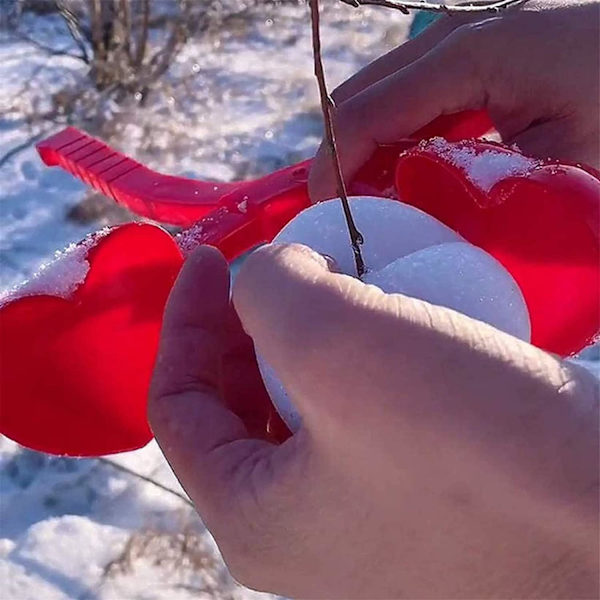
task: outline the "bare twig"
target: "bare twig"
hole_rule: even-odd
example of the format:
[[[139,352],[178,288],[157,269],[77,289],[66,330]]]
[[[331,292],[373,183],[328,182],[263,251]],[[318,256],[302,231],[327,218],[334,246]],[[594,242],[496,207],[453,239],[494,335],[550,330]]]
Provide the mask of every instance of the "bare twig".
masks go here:
[[[127,55],[129,64],[132,62],[132,52],[130,40],[131,40],[132,23],[130,3],[130,0],[120,0],[120,15],[122,31],[123,31],[122,36],[123,36],[122,43],[124,50]]]
[[[105,51],[102,34],[102,8],[100,0],[88,0],[88,7],[91,23],[91,32],[92,44],[96,61],[105,61]]]
[[[20,152],[25,150],[45,136],[47,134],[47,130],[35,135],[24,142],[14,147],[10,150],[0,157],[0,167],[2,167],[12,158]]]
[[[309,0],[311,14],[314,69],[318,84],[325,129],[325,136],[332,159],[337,182],[337,191],[341,200],[350,236],[358,277],[361,278],[365,272],[365,266],[360,247],[364,241],[363,237],[356,226],[350,208],[345,184],[337,150],[335,132],[333,122],[333,112],[336,106],[328,93],[326,83],[321,54],[319,11],[318,0]]]
[[[135,56],[133,63],[135,67],[141,66],[144,60],[148,38],[150,11],[150,5],[149,0],[142,0],[142,20],[140,28],[140,32],[137,44]]]
[[[417,10],[444,13],[448,14],[497,12],[511,6],[527,2],[527,0],[506,0],[490,1],[485,3],[479,2],[474,2],[466,4],[454,5],[448,5],[440,3],[429,2],[425,0],[418,1],[388,0],[340,0],[350,6],[357,7],[364,5],[373,5],[396,9],[406,14],[411,10]]]
[[[77,45],[81,53],[81,58],[86,64],[90,64],[90,58],[87,50],[85,41],[82,35],[82,27],[76,14],[72,11],[69,8],[62,0],[56,0],[56,6],[59,13],[65,22],[72,38]]]
[[[194,506],[190,499],[185,495],[147,476],[143,475],[107,458],[101,457],[97,461],[108,465],[115,469],[135,477],[148,483],[153,485],[158,488],[177,497],[193,508]]]
[[[17,31],[10,33],[14,38],[29,44],[51,56],[64,56],[77,60],[86,61],[82,55],[74,54],[68,51],[68,48],[55,48],[46,45],[33,38],[21,31]]]

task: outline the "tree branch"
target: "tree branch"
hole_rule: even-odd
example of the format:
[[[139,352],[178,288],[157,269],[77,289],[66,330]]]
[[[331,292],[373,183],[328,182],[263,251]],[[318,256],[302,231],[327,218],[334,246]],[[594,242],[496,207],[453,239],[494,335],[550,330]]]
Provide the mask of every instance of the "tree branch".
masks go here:
[[[511,6],[521,4],[529,0],[501,0],[485,2],[472,2],[468,4],[454,5],[450,6],[445,4],[429,2],[424,0],[418,1],[388,0],[339,0],[342,2],[351,6],[356,7],[367,5],[381,6],[398,10],[405,14],[409,14],[409,10],[417,10],[453,14],[497,12]]]
[[[97,460],[102,463],[110,466],[115,469],[135,477],[160,489],[177,497],[193,508],[194,507],[193,503],[187,496],[149,477],[136,472],[114,461],[100,456]]]
[[[86,46],[85,41],[82,36],[82,29],[77,16],[68,7],[62,0],[56,0],[56,6],[59,13],[65,22],[72,38],[77,45],[81,53],[81,58],[86,64],[90,64],[90,58]]]
[[[8,151],[0,157],[0,167],[4,167],[5,164],[12,158],[19,153],[27,149],[32,145],[47,135],[48,130],[46,130],[34,135],[22,143],[14,147]]]
[[[86,61],[83,55],[74,54],[68,51],[68,48],[53,48],[42,43],[32,37],[21,31],[16,31],[10,34],[13,38],[27,43],[42,51],[50,56],[63,56],[86,62]]]
[[[150,0],[142,0],[142,19],[140,27],[140,31],[133,63],[135,67],[140,67],[144,60],[148,38],[150,11]]]
[[[335,107],[333,100],[328,93],[326,83],[321,54],[319,11],[318,0],[309,0],[311,15],[314,70],[318,83],[322,111],[324,120],[325,136],[333,164],[337,183],[337,191],[341,200],[350,236],[358,277],[362,278],[365,272],[365,266],[360,247],[364,241],[363,237],[356,226],[350,208],[345,184],[337,150],[335,132],[333,122],[333,114]]]

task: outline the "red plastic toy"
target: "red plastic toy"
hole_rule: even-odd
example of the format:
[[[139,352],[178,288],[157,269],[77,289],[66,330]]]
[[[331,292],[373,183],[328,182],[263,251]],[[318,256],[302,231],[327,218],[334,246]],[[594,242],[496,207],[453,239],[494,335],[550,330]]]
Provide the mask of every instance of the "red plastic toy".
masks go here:
[[[86,253],[90,267],[83,283],[66,299],[43,295],[14,298],[0,307],[0,356],[1,432],[26,446],[46,452],[91,457],[141,447],[152,438],[145,416],[147,391],[158,339],[164,304],[187,250],[202,242],[218,246],[230,260],[261,243],[271,240],[283,225],[309,204],[306,186],[310,160],[253,181],[221,184],[162,175],[149,169],[71,127],[38,145],[45,164],[59,165],[137,213],[164,222],[194,226],[175,240],[161,228],[147,224],[129,224],[112,229]],[[431,143],[416,144],[416,140],[441,135],[450,141],[480,135],[491,129],[486,114],[478,112],[441,118],[407,141],[378,150],[350,184],[350,193],[397,197],[432,214],[500,260],[514,276],[523,291],[532,320],[533,344],[565,356],[579,350],[592,340],[600,328],[600,300],[598,216],[600,181],[593,171],[576,166],[540,162],[528,172],[501,177],[487,190],[477,186],[468,172]],[[477,155],[488,153],[519,157],[517,151],[478,141],[456,143],[452,148]]]

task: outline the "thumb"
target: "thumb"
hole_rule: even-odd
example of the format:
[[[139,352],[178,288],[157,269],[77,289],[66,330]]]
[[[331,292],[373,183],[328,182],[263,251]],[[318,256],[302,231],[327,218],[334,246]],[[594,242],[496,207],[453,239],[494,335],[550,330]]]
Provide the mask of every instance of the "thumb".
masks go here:
[[[338,152],[346,181],[350,180],[379,145],[390,144],[408,137],[441,115],[483,108],[486,101],[486,90],[482,79],[476,74],[481,71],[475,61],[481,61],[478,32],[480,25],[462,25],[417,60],[375,83],[342,103],[334,113]],[[309,189],[312,200],[317,201],[337,196],[331,156],[327,148],[322,145],[312,165],[309,183]]]
[[[219,366],[224,343],[229,305],[229,270],[224,258],[215,248],[201,247],[186,260],[168,300],[163,321],[161,339],[148,401],[148,416],[153,431],[161,448],[183,486],[205,519],[210,523],[219,510],[224,498],[233,494],[231,473],[247,463],[246,458],[259,450],[268,449],[270,444],[252,439],[243,422],[225,406],[220,395]]]

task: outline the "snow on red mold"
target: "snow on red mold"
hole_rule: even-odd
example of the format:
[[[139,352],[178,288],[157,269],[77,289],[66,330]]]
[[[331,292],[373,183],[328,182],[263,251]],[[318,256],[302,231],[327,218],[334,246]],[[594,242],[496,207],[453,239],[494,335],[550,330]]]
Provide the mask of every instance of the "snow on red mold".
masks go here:
[[[82,242],[71,244],[63,250],[56,252],[53,260],[41,266],[32,278],[0,294],[0,305],[21,297],[36,295],[47,295],[64,298],[69,298],[85,279],[90,267],[87,257],[89,250],[95,246],[99,240],[109,232],[108,227],[88,235]]]
[[[496,147],[487,147],[483,150],[478,151],[470,142],[451,143],[440,137],[436,137],[424,143],[423,148],[432,151],[436,154],[464,172],[469,180],[482,191],[489,192],[497,182],[511,176],[525,176],[541,165],[540,161],[523,155],[517,152],[507,150],[500,146]]]

